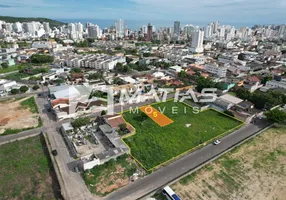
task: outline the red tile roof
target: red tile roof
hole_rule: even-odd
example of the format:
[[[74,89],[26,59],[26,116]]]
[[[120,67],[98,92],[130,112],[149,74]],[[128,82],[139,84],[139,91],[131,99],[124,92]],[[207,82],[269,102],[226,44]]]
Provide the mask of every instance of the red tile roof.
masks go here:
[[[52,100],[51,103],[53,107],[59,104],[69,104],[69,99],[67,98],[57,98],[59,99]]]

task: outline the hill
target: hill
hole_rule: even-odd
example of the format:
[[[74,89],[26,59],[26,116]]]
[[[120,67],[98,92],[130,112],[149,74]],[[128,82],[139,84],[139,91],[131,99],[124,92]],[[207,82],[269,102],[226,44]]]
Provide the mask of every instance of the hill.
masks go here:
[[[57,27],[65,24],[65,23],[58,21],[46,18],[30,18],[16,17],[4,16],[0,16],[0,20],[10,23],[21,22],[21,23],[26,22],[34,21],[38,21],[42,23],[45,22],[49,22],[51,28],[52,27]]]

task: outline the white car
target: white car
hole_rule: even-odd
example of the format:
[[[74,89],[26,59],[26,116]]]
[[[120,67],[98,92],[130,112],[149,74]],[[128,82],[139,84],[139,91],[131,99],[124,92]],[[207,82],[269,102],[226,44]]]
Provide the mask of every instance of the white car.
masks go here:
[[[217,145],[221,143],[221,141],[219,140],[217,140],[212,144]]]

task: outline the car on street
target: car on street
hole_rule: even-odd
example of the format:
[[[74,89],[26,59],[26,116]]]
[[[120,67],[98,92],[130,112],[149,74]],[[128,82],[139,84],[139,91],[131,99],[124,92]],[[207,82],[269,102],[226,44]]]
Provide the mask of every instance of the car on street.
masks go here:
[[[217,140],[212,144],[217,145],[221,143],[221,141],[219,140]]]
[[[52,154],[53,156],[57,156],[58,154],[57,150],[52,150]]]

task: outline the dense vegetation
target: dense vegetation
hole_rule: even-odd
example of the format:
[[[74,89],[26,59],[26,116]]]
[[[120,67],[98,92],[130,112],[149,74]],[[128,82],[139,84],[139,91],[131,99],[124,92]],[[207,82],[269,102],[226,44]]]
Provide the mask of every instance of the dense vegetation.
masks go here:
[[[231,118],[229,118],[225,115],[213,110],[208,110],[195,115],[191,107],[181,103],[175,103],[169,100],[169,102],[153,105],[158,111],[165,109],[163,114],[164,114],[175,122],[165,127],[161,127],[152,120],[152,119],[142,116],[141,111],[137,113],[125,112],[123,115],[126,121],[133,125],[136,130],[136,134],[123,140],[131,147],[131,154],[146,167],[145,168],[150,169],[179,155],[229,130],[241,125],[241,122]],[[171,112],[173,109],[177,110],[177,114]],[[191,124],[191,127],[187,128],[185,124]]]
[[[145,71],[150,70],[148,66],[146,65],[132,64],[132,63],[125,65],[124,65],[121,63],[117,63],[114,69],[114,71],[121,73],[125,73],[129,72],[133,70],[141,71]]]
[[[45,67],[37,68],[33,68],[26,65],[20,65],[18,66],[19,72],[14,73],[6,75],[4,78],[10,80],[20,80],[27,77],[36,75],[42,73],[47,73],[49,70],[50,69]],[[25,70],[29,70],[29,72],[27,73],[25,73]],[[36,78],[32,78],[31,80],[36,80]]]
[[[49,55],[39,54],[33,54],[31,57],[31,62],[36,64],[51,63],[54,61],[54,57]]]
[[[12,46],[14,44],[9,42],[4,41],[0,41],[0,47],[3,48],[8,48]],[[22,47],[26,47],[30,46],[30,43],[28,43],[25,41],[18,41],[17,43],[20,48]]]
[[[0,20],[10,23],[21,22],[21,23],[23,22],[38,21],[42,23],[45,22],[49,22],[50,27],[57,27],[65,24],[65,23],[50,19],[46,18],[32,18],[16,17],[4,16],[0,16]]]
[[[88,125],[90,123],[90,119],[86,117],[82,118],[78,118],[72,122],[71,123],[74,128],[79,128],[83,126]]]
[[[280,124],[284,124],[282,123],[286,124],[286,112],[283,111],[278,109],[273,109],[275,110],[272,110],[266,113],[265,114],[268,119],[274,122]]]
[[[16,65],[12,66],[8,66],[7,68],[2,66],[2,70],[0,67],[0,75],[2,73],[6,73],[19,70],[25,67],[25,65]]]
[[[253,93],[251,93],[246,89],[242,88],[238,88],[240,89],[235,90],[236,96],[244,100],[247,100],[255,104],[255,107],[259,109],[269,109],[282,104],[286,104],[286,96],[284,93],[277,91],[272,91],[272,90],[265,92],[258,91],[258,90]]]

